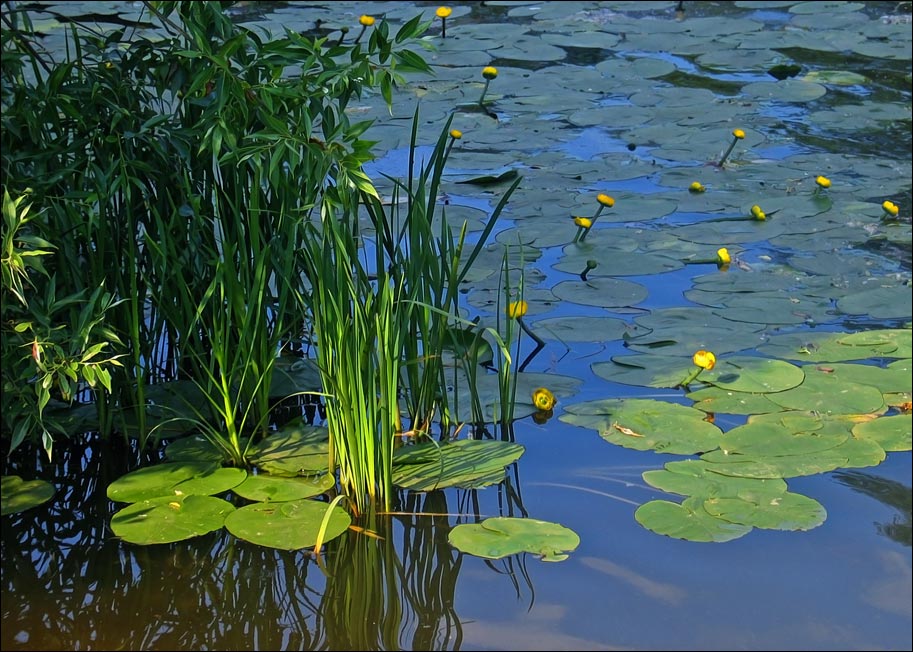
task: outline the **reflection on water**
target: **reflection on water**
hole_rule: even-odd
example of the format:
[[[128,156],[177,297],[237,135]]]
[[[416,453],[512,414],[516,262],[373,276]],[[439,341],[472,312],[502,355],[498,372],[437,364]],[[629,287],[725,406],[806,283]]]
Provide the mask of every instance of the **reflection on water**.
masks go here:
[[[877,523],[876,528],[879,533],[909,548],[913,542],[913,487],[872,474],[859,471],[836,471],[833,475],[840,482],[895,509],[898,513],[890,523]]]

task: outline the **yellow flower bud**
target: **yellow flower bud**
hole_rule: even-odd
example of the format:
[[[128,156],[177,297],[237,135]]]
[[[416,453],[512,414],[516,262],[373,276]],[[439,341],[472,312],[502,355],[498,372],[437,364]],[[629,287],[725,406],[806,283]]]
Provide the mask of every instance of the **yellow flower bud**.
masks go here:
[[[759,205],[753,205],[751,208],[751,213],[752,217],[757,220],[762,221],[766,220],[766,215],[763,211]]]
[[[373,25],[375,21],[374,17],[367,15],[362,15],[359,19],[360,24],[366,27]]]
[[[485,79],[490,80],[494,79],[498,76],[498,72],[496,68],[492,66],[488,66],[483,68],[482,75]]]
[[[737,139],[744,139],[745,137],[745,132],[741,129],[736,129],[732,131],[732,135]]]
[[[891,201],[887,200],[882,204],[883,210],[892,217],[896,217],[899,213],[899,207]]]
[[[452,10],[450,7],[442,6],[437,8],[436,12],[436,16],[440,18],[444,19],[450,16],[452,12]]]
[[[546,388],[541,387],[536,389],[532,393],[532,398],[533,404],[538,410],[545,411],[549,411],[553,409],[557,401],[553,393]]]
[[[706,370],[712,370],[715,365],[715,356],[712,352],[704,350],[699,350],[694,354],[692,359],[695,365],[700,368]]]
[[[450,136],[454,139],[461,139],[462,137],[462,132],[456,129],[452,129],[449,133]]]
[[[528,303],[522,299],[518,301],[512,302],[507,306],[507,313],[510,318],[518,319],[524,316],[528,311]]]
[[[706,188],[698,181],[693,181],[689,187],[689,191],[693,193],[701,193],[705,192]]]
[[[827,177],[821,176],[817,176],[815,181],[818,186],[823,189],[831,188],[831,181]]]
[[[731,258],[729,253],[726,248],[721,248],[717,250],[718,264],[727,265],[731,262]]]
[[[610,208],[614,206],[615,201],[612,197],[605,194],[597,194],[597,201],[602,205]]]
[[[588,218],[582,217],[574,217],[574,223],[579,227],[588,229],[592,227],[592,220]]]

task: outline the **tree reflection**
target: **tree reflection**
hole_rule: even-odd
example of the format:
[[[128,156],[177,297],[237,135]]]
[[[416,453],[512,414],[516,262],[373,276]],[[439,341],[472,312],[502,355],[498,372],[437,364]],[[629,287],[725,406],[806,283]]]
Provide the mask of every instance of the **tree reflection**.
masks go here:
[[[834,477],[843,484],[859,492],[869,496],[897,510],[899,514],[889,523],[877,523],[876,528],[879,533],[905,546],[910,547],[913,540],[913,518],[911,514],[913,510],[913,488],[904,484],[867,473],[856,471],[840,471],[834,473]]]

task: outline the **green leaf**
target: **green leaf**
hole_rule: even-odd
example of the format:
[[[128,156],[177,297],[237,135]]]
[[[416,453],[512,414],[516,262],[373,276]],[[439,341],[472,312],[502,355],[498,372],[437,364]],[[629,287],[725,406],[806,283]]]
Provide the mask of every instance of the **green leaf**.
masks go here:
[[[464,439],[449,443],[436,444],[431,442],[399,449],[393,456],[393,484],[416,491],[430,491],[446,487],[477,488],[499,483],[504,479],[506,467],[516,461],[526,449],[520,444],[496,440],[476,440]]]
[[[335,485],[335,478],[329,473],[304,478],[300,477],[277,477],[265,474],[251,476],[233,489],[234,493],[248,500],[265,502],[270,501],[275,502],[288,501],[314,497],[323,494]]]
[[[765,393],[780,392],[797,386],[803,382],[805,375],[802,369],[785,361],[743,356],[721,359],[712,370],[705,371],[699,376],[699,380],[727,390],[754,393]]]
[[[236,508],[226,501],[210,496],[191,495],[187,496],[163,496],[138,501],[118,511],[112,516],[110,526],[115,535],[127,542],[142,545],[146,545],[176,542],[202,535],[219,529],[223,526],[225,519]]]
[[[570,529],[555,523],[528,518],[494,517],[486,519],[480,523],[456,525],[449,533],[448,540],[454,547],[465,553],[489,559],[497,559],[525,552],[540,555],[543,561],[561,561],[567,558],[567,553],[576,549],[580,542],[579,536]]]
[[[283,502],[256,503],[234,510],[225,520],[225,526],[234,536],[258,545],[284,550],[296,550],[314,547],[327,511],[331,510],[323,541],[327,541],[337,537],[345,532],[351,523],[351,517],[342,509],[310,498]]]
[[[765,529],[792,530],[809,530],[822,524],[828,515],[825,508],[817,501],[809,497],[787,491],[774,496],[764,493],[743,492],[737,497],[716,497],[706,499],[703,504],[705,510],[713,516],[728,522]]]
[[[852,431],[854,437],[876,441],[885,451],[910,451],[913,445],[913,416],[909,413],[882,417],[856,425]]]
[[[107,497],[114,501],[131,503],[163,496],[172,497],[178,495],[176,487],[188,479],[214,474],[220,467],[218,463],[210,462],[167,462],[160,464],[141,468],[121,476],[107,487]]]
[[[52,484],[43,480],[23,480],[19,475],[4,475],[0,481],[0,495],[2,495],[2,515],[18,513],[45,503],[54,496],[55,490]]]
[[[681,504],[660,500],[653,500],[642,505],[635,511],[635,519],[644,527],[658,534],[698,542],[724,542],[733,540],[745,535],[752,530],[751,526],[733,523],[716,518],[703,508],[704,498],[688,498]]]

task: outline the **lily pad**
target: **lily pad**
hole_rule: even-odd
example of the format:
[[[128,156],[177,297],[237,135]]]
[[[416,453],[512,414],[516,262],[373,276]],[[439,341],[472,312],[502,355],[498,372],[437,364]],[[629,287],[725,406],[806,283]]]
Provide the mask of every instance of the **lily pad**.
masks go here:
[[[351,518],[348,513],[336,506],[331,506],[327,503],[310,499],[301,499],[293,501],[257,503],[245,506],[233,511],[225,520],[224,525],[234,536],[258,545],[284,550],[297,550],[311,548],[317,544],[321,527],[329,510],[329,515],[322,541],[328,541],[341,535],[346,531],[351,523]]]
[[[274,502],[288,501],[314,497],[325,493],[335,485],[335,478],[328,473],[306,477],[279,477],[263,474],[249,476],[245,481],[233,488],[233,492],[242,497],[251,501]]]
[[[635,519],[644,527],[658,534],[680,539],[698,542],[727,542],[741,537],[753,530],[751,526],[733,523],[714,517],[703,508],[704,498],[692,497],[679,504],[663,500],[654,500],[641,505],[635,512]]]
[[[210,496],[196,495],[181,495],[179,496],[163,496],[140,500],[116,512],[111,519],[110,526],[116,536],[127,542],[142,545],[169,543],[188,539],[220,529],[224,525],[226,517],[235,510],[234,506],[224,500]]]
[[[736,356],[718,361],[714,368],[701,374],[698,379],[724,389],[752,393],[768,393],[781,392],[801,384],[806,376],[802,369],[785,361],[743,356]]]
[[[450,531],[448,538],[450,544],[462,552],[487,559],[499,559],[524,552],[539,555],[543,561],[562,561],[568,557],[568,553],[576,549],[580,542],[579,536],[570,529],[559,524],[530,518],[492,517],[475,524],[459,524]]]
[[[167,462],[137,469],[119,478],[107,486],[107,497],[114,501],[132,503],[164,496],[171,497],[182,495],[179,485],[191,479],[212,476],[220,467],[217,463],[205,462]],[[235,478],[237,484],[244,480]]]
[[[913,446],[913,414],[900,414],[898,415],[885,416],[856,425],[852,432],[854,437],[861,439],[868,439],[876,442],[886,451],[909,451]]]
[[[393,483],[398,486],[416,491],[430,491],[446,487],[479,488],[501,482],[505,478],[506,467],[521,457],[526,448],[519,444],[497,440],[478,440],[463,439],[448,443],[428,442],[398,449],[393,457]]]
[[[774,497],[762,492],[743,492],[737,497],[715,497],[706,499],[703,504],[705,510],[713,516],[732,523],[766,529],[791,530],[810,530],[822,524],[828,515],[825,508],[813,498],[787,491]]]
[[[19,475],[4,475],[0,481],[2,483],[0,493],[2,497],[2,515],[18,513],[48,502],[55,495],[55,489],[52,483],[39,479],[31,480],[23,480]]]
[[[876,387],[852,382],[849,376],[835,374],[831,369],[821,365],[807,365],[801,368],[805,377],[801,384],[795,387],[768,395],[772,401],[788,409],[817,411],[822,414],[849,414],[872,413],[882,411],[885,407],[882,392]]]
[[[326,473],[329,466],[329,435],[327,427],[307,425],[300,418],[290,422],[252,446],[248,456],[252,464],[274,476],[306,476]]]
[[[712,465],[698,458],[667,463],[663,469],[645,471],[642,476],[647,484],[663,491],[688,496],[719,497],[737,497],[746,490],[773,495],[781,494],[787,490],[787,483],[782,478],[747,478],[722,475],[711,470]]]

